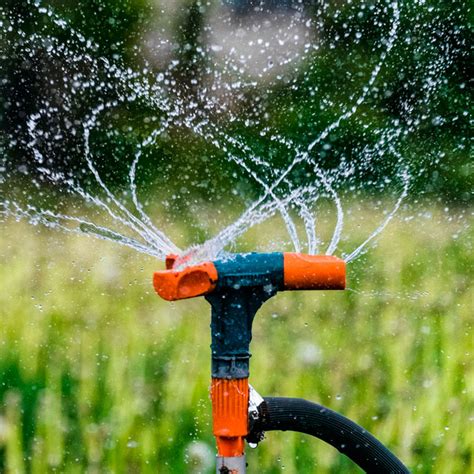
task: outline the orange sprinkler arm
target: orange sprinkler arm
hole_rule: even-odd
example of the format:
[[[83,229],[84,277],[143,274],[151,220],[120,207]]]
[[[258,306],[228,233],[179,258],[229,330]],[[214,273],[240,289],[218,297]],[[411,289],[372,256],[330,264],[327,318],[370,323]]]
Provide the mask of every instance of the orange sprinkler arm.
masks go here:
[[[346,266],[344,261],[336,257],[323,255],[309,255],[294,253],[284,253],[284,290],[341,290],[345,289],[346,283]]]
[[[215,289],[218,277],[218,273],[214,264],[210,262],[188,267],[181,270],[167,270],[154,272],[153,283],[156,292],[164,299],[170,301],[195,297],[207,294],[211,292]]]

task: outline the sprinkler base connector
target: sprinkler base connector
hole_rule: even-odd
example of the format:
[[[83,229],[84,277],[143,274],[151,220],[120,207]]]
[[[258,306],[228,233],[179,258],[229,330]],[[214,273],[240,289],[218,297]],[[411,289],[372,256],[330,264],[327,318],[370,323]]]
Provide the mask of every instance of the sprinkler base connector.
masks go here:
[[[212,378],[211,393],[213,424],[213,433],[216,439],[218,454],[225,457],[238,457],[243,455],[245,445],[244,440],[248,433],[248,421],[249,389],[248,379],[220,379]]]

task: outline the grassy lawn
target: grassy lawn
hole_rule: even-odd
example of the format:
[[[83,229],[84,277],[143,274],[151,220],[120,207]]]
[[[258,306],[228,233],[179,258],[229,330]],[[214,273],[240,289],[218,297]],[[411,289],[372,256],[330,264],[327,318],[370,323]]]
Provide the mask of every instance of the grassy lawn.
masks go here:
[[[0,252],[0,472],[16,473],[29,472],[157,472],[164,473],[213,472],[213,443],[208,393],[210,362],[209,308],[203,299],[168,304],[154,295],[150,276],[161,264],[121,247],[84,237],[72,237],[13,222],[1,226]],[[472,232],[463,220],[451,219],[441,209],[431,208],[431,216],[405,220],[403,213],[382,233],[377,246],[347,268],[350,291],[329,293],[281,294],[266,303],[255,319],[251,382],[262,395],[298,396],[322,403],[359,422],[394,450],[415,473],[474,473],[474,375],[473,352]],[[360,472],[341,455],[320,441],[291,433],[270,433],[258,449],[248,451],[249,472],[325,473]],[[268,234],[280,239],[281,221],[272,220],[247,235],[247,248],[264,248]],[[377,221],[366,209],[362,227],[354,226],[343,245],[349,249],[365,238]]]

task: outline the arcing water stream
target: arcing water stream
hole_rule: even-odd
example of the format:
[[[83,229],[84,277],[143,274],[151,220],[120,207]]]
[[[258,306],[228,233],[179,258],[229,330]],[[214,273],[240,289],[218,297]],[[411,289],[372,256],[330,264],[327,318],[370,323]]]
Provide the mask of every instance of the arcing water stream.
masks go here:
[[[444,74],[456,53],[446,39],[436,16],[423,0],[411,2],[381,0],[372,2],[347,2],[348,6],[337,8],[328,1],[319,1],[310,13],[302,7],[272,12],[263,9],[251,20],[239,16],[229,8],[209,8],[208,40],[198,45],[184,45],[184,50],[194,50],[194,62],[204,62],[200,74],[187,73],[189,81],[182,85],[177,72],[183,65],[179,55],[170,54],[159,68],[140,51],[141,68],[134,70],[118,57],[109,58],[98,54],[99,47],[44,3],[31,1],[28,16],[35,29],[23,29],[23,21],[0,6],[0,25],[3,31],[4,61],[9,47],[38,76],[44,71],[44,93],[24,115],[23,126],[3,132],[1,175],[2,214],[67,232],[84,234],[115,242],[163,260],[169,252],[192,256],[189,262],[214,258],[252,227],[279,213],[296,251],[332,254],[341,251],[339,245],[344,228],[344,198],[352,199],[362,192],[379,192],[389,187],[393,196],[393,206],[385,212],[377,229],[367,229],[367,238],[356,248],[347,250],[344,257],[348,262],[358,257],[391,221],[408,193],[412,179],[441,157],[437,156],[415,164],[405,154],[406,144],[425,126],[439,120],[436,97],[445,80]],[[224,226],[214,237],[183,250],[169,238],[161,224],[152,222],[141,202],[137,180],[145,156],[178,130],[186,137],[188,133],[215,151],[214,159],[226,160],[239,177],[260,188],[260,196],[252,200],[243,195],[240,217]],[[134,136],[135,150],[128,155],[128,183],[116,192],[104,160],[117,158],[104,156],[98,137],[117,141],[121,134]],[[284,134],[270,117],[278,116],[279,93],[306,96],[308,113],[298,112],[311,134]],[[323,249],[317,230],[316,202],[321,199],[332,200],[336,215],[333,234]],[[335,81],[347,85],[347,90],[336,90],[330,80],[310,79],[331,60],[340,62],[331,51],[347,51],[347,63],[334,67]],[[115,117],[132,108],[147,110],[147,137],[139,127],[114,125]],[[382,101],[397,112],[383,123],[371,114],[371,108]],[[351,150],[336,151],[334,143],[352,128],[357,130],[359,141],[346,137]],[[65,213],[48,195],[55,192],[55,200],[70,199],[75,205]],[[162,36],[153,47],[177,50],[173,41]],[[18,192],[18,180],[29,182],[32,192]],[[302,219],[307,241],[302,242],[296,221]],[[416,65],[404,63],[408,48],[416,58]],[[258,146],[246,134],[251,132],[262,139]],[[242,112],[251,96],[253,103],[249,113]],[[295,120],[295,110],[287,108],[288,120]],[[256,30],[255,25],[267,24],[267,31]],[[225,24],[230,35],[218,31]],[[370,27],[360,28],[360,18]],[[17,149],[25,153],[19,159]],[[163,186],[173,185],[165,180]]]

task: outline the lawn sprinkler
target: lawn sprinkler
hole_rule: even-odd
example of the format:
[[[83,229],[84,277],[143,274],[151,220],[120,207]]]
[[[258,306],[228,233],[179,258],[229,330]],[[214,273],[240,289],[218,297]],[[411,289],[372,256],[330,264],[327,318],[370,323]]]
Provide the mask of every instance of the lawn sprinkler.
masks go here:
[[[213,432],[216,438],[218,454],[218,472],[245,472],[244,441],[249,432],[248,412],[249,402],[249,347],[252,337],[252,325],[255,314],[264,302],[280,291],[293,290],[340,290],[345,288],[345,262],[338,258],[330,256],[315,256],[292,253],[250,253],[246,254],[232,254],[214,262],[207,262],[174,270],[178,260],[173,256],[169,256],[166,261],[167,270],[155,272],[153,281],[156,292],[163,298],[168,301],[204,296],[212,308],[211,324],[212,374],[211,395],[213,419]]]

